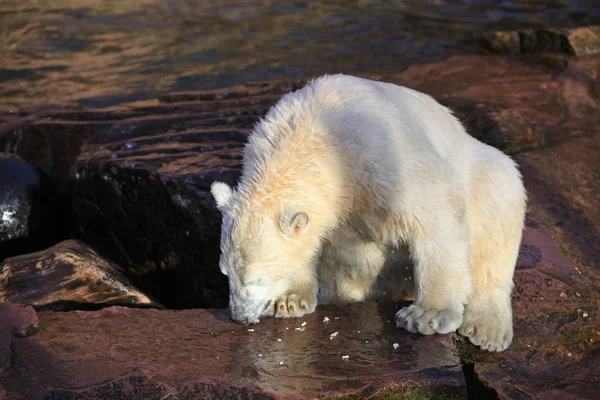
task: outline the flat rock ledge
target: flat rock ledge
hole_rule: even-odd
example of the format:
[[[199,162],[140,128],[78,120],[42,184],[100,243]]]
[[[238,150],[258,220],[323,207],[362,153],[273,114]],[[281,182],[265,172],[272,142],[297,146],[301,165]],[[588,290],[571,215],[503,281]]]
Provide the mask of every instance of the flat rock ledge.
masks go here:
[[[398,330],[393,319],[395,307],[371,302],[344,307],[322,307],[315,313],[298,320],[265,320],[256,326],[244,327],[232,323],[224,312],[219,310],[138,310],[115,306],[94,312],[40,312],[38,329],[28,337],[13,337],[11,346],[10,366],[0,376],[5,398],[100,399],[130,398],[151,399],[242,398],[254,399],[334,397],[338,396],[379,397],[392,393],[414,398],[421,395],[444,399],[465,399],[467,391],[459,357],[451,336],[418,337]],[[24,322],[10,320],[1,330],[22,331]],[[18,306],[0,305],[0,316]],[[20,308],[21,313],[32,314],[32,308]],[[0,351],[6,352],[7,342],[3,341]],[[10,329],[10,323],[22,325]]]

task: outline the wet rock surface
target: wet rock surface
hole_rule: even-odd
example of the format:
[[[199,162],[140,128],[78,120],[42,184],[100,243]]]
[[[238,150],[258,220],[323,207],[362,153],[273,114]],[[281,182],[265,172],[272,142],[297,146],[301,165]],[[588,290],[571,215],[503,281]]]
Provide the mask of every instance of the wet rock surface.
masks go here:
[[[0,382],[9,397],[44,398],[140,398],[148,399],[177,398],[308,398],[346,394],[360,394],[371,396],[383,390],[399,393],[421,393],[438,398],[460,399],[467,396],[459,357],[450,336],[418,337],[396,329],[393,317],[397,307],[372,303],[364,303],[343,307],[321,307],[317,312],[302,319],[286,320],[267,319],[257,325],[244,327],[232,323],[226,314],[218,310],[185,310],[181,311],[135,310],[119,307],[107,308],[97,312],[40,312],[39,331],[27,338],[13,338],[11,367],[0,376]]]
[[[74,308],[92,308],[116,304],[143,307],[162,307],[132,285],[117,265],[103,258],[83,242],[76,240],[67,240],[42,251],[8,258],[0,266],[0,303],[23,303],[39,308],[49,308],[57,310],[66,310]]]
[[[444,61],[410,67],[398,75],[370,76],[425,91],[453,109],[473,135],[513,155],[521,167],[529,196],[527,226],[515,277],[514,307],[515,339],[508,351],[496,355],[481,352],[456,335],[452,336],[464,368],[466,387],[470,398],[595,398],[597,394],[600,339],[600,275],[598,261],[600,237],[600,111],[600,56],[531,55],[521,56],[457,56]],[[48,172],[62,192],[70,196],[76,228],[73,233],[114,262],[138,289],[156,296],[166,307],[226,307],[227,282],[217,269],[220,217],[208,192],[211,181],[222,180],[234,185],[241,171],[241,150],[252,125],[282,94],[301,86],[303,82],[256,83],[219,91],[168,94],[158,101],[118,110],[56,110],[35,118],[24,115],[2,117],[11,124],[0,137],[0,145]],[[379,306],[371,303],[340,308],[338,316],[356,314],[356,324],[369,320],[360,313],[371,313],[372,337],[388,338],[375,353],[345,337],[348,351],[328,348],[329,334],[323,327],[311,332],[332,309],[324,308],[308,318],[305,332],[295,331],[301,321],[264,320],[251,331],[230,324],[220,311],[166,311],[111,309],[96,312],[40,313],[41,325],[50,327],[28,338],[16,340],[15,364],[0,377],[7,394],[19,393],[15,382],[40,377],[28,390],[33,397],[51,393],[58,397],[110,397],[115,393],[189,397],[277,397],[335,393],[374,394],[376,389],[407,382],[434,382],[432,389],[464,397],[465,384],[456,389],[454,374],[439,366],[406,375],[406,364],[396,364],[387,352],[391,343],[399,342],[403,361],[428,352],[426,342],[440,359],[453,352],[451,337],[416,337],[380,322],[392,318],[395,306],[382,315]],[[279,364],[251,358],[252,353],[284,356],[286,348],[266,346],[278,337],[286,344],[290,338],[279,334],[320,334],[308,342],[292,342],[288,356],[295,363],[312,341],[320,352],[309,374],[293,369],[278,370]],[[130,324],[143,327],[154,339],[128,353]],[[44,358],[37,355],[49,350],[59,366],[43,365],[47,374],[62,379],[60,388],[40,373]],[[193,369],[218,348],[222,352],[209,370]],[[103,340],[97,349],[75,345],[83,337]],[[191,377],[178,363],[194,359],[188,370],[205,373],[208,378]],[[94,355],[75,361],[84,374],[71,376],[68,367],[82,353]],[[378,366],[359,367],[351,361],[371,361],[382,356]],[[214,342],[209,334],[190,337],[186,332],[207,332],[220,332]],[[106,362],[115,362],[114,375],[106,376]],[[453,383],[438,383],[436,376],[450,376]],[[172,355],[152,358],[154,350]],[[98,327],[97,334],[87,330],[89,325]],[[280,392],[276,382],[286,382]]]

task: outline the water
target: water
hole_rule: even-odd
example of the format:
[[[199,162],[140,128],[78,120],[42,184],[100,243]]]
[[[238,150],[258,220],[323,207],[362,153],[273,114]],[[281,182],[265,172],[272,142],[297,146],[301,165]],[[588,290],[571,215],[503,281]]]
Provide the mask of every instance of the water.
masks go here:
[[[364,1],[196,0],[69,0],[3,0],[0,4],[0,108],[49,103],[77,102],[87,107],[105,107],[121,103],[155,98],[159,94],[171,91],[213,89],[251,81],[312,76],[326,72],[399,72],[409,64],[442,58],[452,54],[473,52],[474,48],[458,41],[488,30],[557,26],[577,26],[600,22],[600,0],[459,1],[455,0]]]

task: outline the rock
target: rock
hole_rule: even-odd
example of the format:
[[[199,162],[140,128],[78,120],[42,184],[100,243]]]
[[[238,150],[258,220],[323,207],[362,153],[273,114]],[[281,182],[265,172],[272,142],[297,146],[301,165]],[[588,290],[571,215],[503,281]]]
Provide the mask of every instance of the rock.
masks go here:
[[[596,26],[589,27],[569,28],[552,28],[539,30],[506,31],[486,33],[475,38],[476,45],[482,50],[489,52],[508,54],[553,53],[571,55],[585,55],[596,54],[600,52],[600,27]]]
[[[515,156],[523,174],[529,198],[526,230],[517,268],[513,298],[515,336],[513,344],[506,352],[496,355],[488,355],[475,350],[469,345],[461,348],[461,356],[472,368],[471,377],[500,398],[523,399],[594,399],[598,397],[600,370],[600,265],[598,258],[600,251],[600,178],[600,114],[596,113],[582,118],[568,130],[563,127],[560,133],[551,127],[546,131],[554,146],[528,151]]]
[[[241,171],[241,151],[252,126],[280,96],[303,85],[303,81],[249,84],[216,91],[174,93],[162,96],[159,103],[113,110],[57,110],[35,120],[29,119],[20,126],[15,125],[0,138],[0,147],[10,149],[36,165],[43,166],[72,205],[75,235],[120,266],[136,287],[152,295],[168,308],[210,307],[227,307],[227,281],[217,268],[220,215],[209,192],[209,186],[215,179],[235,184]],[[444,61],[413,66],[397,75],[372,77],[397,83],[429,93],[454,110],[457,116],[465,122],[471,134],[511,154],[542,147],[565,138],[564,132],[576,132],[588,126],[596,108],[597,56],[563,62],[559,59],[473,56],[456,56]]]
[[[7,256],[40,249],[50,244],[54,238],[63,236],[69,221],[60,221],[61,204],[51,181],[40,171],[17,156],[6,153],[0,153],[0,261]]]
[[[521,167],[529,195],[526,231],[515,277],[514,307],[515,339],[509,351],[495,355],[481,352],[456,335],[471,397],[512,398],[592,398],[597,395],[598,337],[600,226],[600,163],[600,56],[527,55],[457,56],[438,62],[413,66],[396,75],[375,77],[427,92],[454,110],[471,134],[513,155]],[[0,148],[6,148],[48,172],[61,190],[71,195],[77,235],[119,266],[136,287],[159,298],[167,307],[226,307],[227,282],[217,269],[220,216],[208,191],[211,182],[218,179],[234,185],[240,173],[242,148],[250,128],[280,96],[303,82],[248,84],[224,90],[164,95],[159,103],[115,111],[61,110],[34,118],[20,115],[0,137]],[[264,320],[252,333],[229,323],[225,314],[217,311],[165,311],[112,309],[91,313],[40,313],[50,328],[26,339],[15,339],[17,365],[0,377],[8,395],[24,385],[26,377],[47,373],[30,391],[34,398],[53,391],[55,397],[117,397],[127,393],[133,396],[226,397],[279,396],[308,387],[299,397],[321,392],[374,394],[379,387],[394,391],[386,366],[401,367],[396,383],[405,381],[405,363],[416,359],[435,360],[447,351],[448,337],[417,337],[395,330],[373,335],[370,344],[384,347],[401,342],[401,360],[385,358],[378,348],[359,347],[358,336],[331,351],[329,338],[310,337],[309,342],[294,341],[287,354],[273,341],[281,334],[306,334],[310,330],[290,332],[298,321]],[[426,371],[415,361],[418,386],[401,386],[401,390],[430,390],[443,374],[435,367]],[[247,361],[255,349],[266,349],[273,355],[290,357],[307,368],[278,370],[281,361]],[[340,309],[368,313],[356,318],[362,333],[370,324],[380,330],[372,302]],[[101,340],[97,351],[79,343],[97,332]],[[332,308],[321,308],[307,327],[319,324]],[[339,362],[367,361],[368,368],[356,369],[350,363],[337,370]],[[153,360],[149,354],[163,348],[172,351]],[[319,354],[307,353],[308,343],[316,345]],[[431,343],[434,356],[418,343]],[[140,341],[139,330],[150,338]],[[212,355],[216,364],[205,367]],[[220,336],[214,339],[205,328]],[[106,359],[94,354],[111,354]],[[423,383],[433,378],[433,386]]]
[[[118,266],[103,258],[83,242],[75,240],[67,240],[45,250],[39,252],[8,258],[0,266],[0,303],[22,303],[38,307],[57,309],[89,308],[114,304],[134,306],[163,307],[131,285]]]
[[[32,307],[20,304],[0,304],[0,336],[0,375],[6,369],[10,367],[11,362],[13,337],[16,336],[21,337],[25,337],[37,330],[39,322],[38,318]],[[0,384],[0,398],[2,398],[3,392]]]
[[[453,344],[451,335],[424,337],[409,334],[395,327],[393,316],[397,308],[388,304],[363,303],[342,307],[320,307],[317,312],[299,320],[267,319],[251,328],[234,325],[225,313],[217,310],[194,310],[174,311],[144,310],[113,307],[94,312],[41,312],[38,332],[31,337],[14,339],[12,365],[0,375],[0,384],[9,396],[32,399],[45,398],[142,398],[146,399],[179,398],[312,398],[344,395],[365,398],[381,395],[450,399],[466,399],[466,388],[460,362]],[[305,331],[294,330],[306,321]],[[330,322],[323,322],[324,316],[329,316]],[[331,339],[331,333],[338,331],[338,335]]]

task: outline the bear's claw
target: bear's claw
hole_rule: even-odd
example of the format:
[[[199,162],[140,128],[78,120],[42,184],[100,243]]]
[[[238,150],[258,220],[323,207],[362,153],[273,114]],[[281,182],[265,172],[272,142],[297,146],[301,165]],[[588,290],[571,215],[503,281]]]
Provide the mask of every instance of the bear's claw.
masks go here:
[[[313,312],[316,308],[316,304],[297,294],[292,294],[280,297],[275,303],[275,318],[297,318]]]

